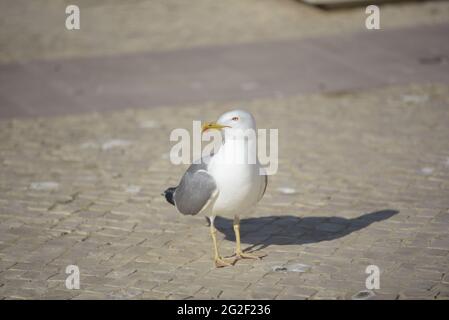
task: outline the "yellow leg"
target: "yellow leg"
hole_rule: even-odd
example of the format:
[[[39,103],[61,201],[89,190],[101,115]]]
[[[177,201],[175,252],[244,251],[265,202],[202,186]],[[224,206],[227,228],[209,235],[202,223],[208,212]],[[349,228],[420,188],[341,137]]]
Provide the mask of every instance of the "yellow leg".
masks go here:
[[[233,263],[227,261],[220,256],[218,250],[218,246],[216,236],[216,229],[213,224],[213,219],[211,219],[210,232],[212,237],[214,248],[214,262],[216,267],[218,268],[222,267],[229,266],[233,265]]]
[[[240,220],[239,216],[236,215],[234,219],[233,226],[236,238],[236,249],[235,254],[237,258],[244,259],[260,259],[266,255],[258,255],[254,254],[244,253],[241,248],[240,231]]]

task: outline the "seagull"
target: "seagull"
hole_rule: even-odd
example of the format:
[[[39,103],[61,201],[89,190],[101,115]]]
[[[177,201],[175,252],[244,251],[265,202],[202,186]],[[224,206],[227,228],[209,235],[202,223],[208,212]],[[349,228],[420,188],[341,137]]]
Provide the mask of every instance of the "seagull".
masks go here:
[[[233,265],[238,259],[259,259],[264,256],[242,252],[240,237],[240,215],[249,213],[263,196],[266,190],[268,181],[266,173],[259,163],[257,156],[257,137],[255,120],[251,113],[243,110],[234,110],[222,114],[216,122],[205,122],[202,127],[202,133],[211,130],[219,130],[222,138],[219,150],[214,154],[202,157],[200,163],[193,163],[186,171],[182,177],[178,186],[166,189],[163,194],[168,202],[176,207],[177,211],[185,215],[203,215],[209,218],[211,235],[214,249],[214,263],[217,268]],[[235,256],[232,260],[223,258],[219,253],[216,235],[217,231],[214,225],[214,220],[217,215],[234,218],[233,224],[236,240]]]

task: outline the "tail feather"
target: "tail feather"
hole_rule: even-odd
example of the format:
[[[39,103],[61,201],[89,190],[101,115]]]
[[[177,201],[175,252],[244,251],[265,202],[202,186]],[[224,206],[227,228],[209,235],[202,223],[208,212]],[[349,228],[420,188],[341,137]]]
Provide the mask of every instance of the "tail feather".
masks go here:
[[[175,205],[174,198],[174,193],[177,187],[169,187],[164,191],[162,195],[165,196],[166,199],[170,204]]]

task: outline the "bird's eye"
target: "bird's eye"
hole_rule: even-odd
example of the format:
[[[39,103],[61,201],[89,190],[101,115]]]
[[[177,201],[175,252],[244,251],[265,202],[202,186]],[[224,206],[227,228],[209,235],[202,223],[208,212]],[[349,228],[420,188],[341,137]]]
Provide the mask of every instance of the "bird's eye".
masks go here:
[[[234,121],[238,121],[239,119],[239,117],[233,117],[232,120]]]

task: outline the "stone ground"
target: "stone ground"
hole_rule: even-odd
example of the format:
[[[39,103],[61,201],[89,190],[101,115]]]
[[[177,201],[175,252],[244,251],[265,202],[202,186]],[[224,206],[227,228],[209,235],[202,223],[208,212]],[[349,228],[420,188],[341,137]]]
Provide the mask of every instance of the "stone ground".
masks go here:
[[[0,127],[0,298],[7,299],[237,299],[449,299],[449,84],[445,81],[412,83],[359,89],[291,94],[272,98],[261,97],[230,101],[207,101],[168,107],[134,108],[101,113],[88,112],[54,116],[1,119]],[[260,261],[241,260],[233,267],[218,269],[213,268],[210,236],[203,217],[186,217],[177,213],[160,194],[168,186],[176,184],[185,167],[171,165],[168,156],[171,146],[169,135],[173,128],[191,128],[192,120],[212,119],[234,106],[243,106],[255,114],[259,128],[279,128],[279,172],[270,178],[268,189],[256,211],[242,220],[242,239],[244,247],[265,252],[268,256]],[[169,40],[165,47],[157,42],[126,48],[136,52],[201,45],[222,45],[259,40],[270,41],[278,36],[262,28],[268,18],[249,19],[247,34],[262,34],[259,38],[236,34],[225,18],[243,5],[236,4],[223,13],[220,3],[203,2],[186,14],[187,34],[175,32],[176,27],[165,29],[156,22],[150,26],[168,33],[153,32]],[[109,36],[97,48],[91,44],[101,32],[115,32],[100,25],[94,35],[58,41],[58,34],[29,30],[14,39],[3,26],[17,26],[21,3],[16,6],[7,6],[12,18],[2,20],[1,43],[11,43],[2,54],[3,63],[22,63],[27,60],[99,56],[117,52]],[[294,29],[303,25],[300,19],[305,11],[313,24],[324,14],[339,19],[354,17],[356,9],[343,9],[334,14],[297,4],[301,11],[290,13],[294,2],[282,1],[278,10],[286,14],[269,18],[285,24],[285,35],[293,40],[320,35]],[[414,25],[439,23],[448,3],[386,5],[385,12],[415,15]],[[216,218],[221,250],[225,255],[232,253],[234,242],[231,221],[225,218]],[[192,24],[198,16],[210,19],[207,10],[217,10],[224,31],[215,36],[202,23]],[[81,273],[81,289],[68,291],[65,286],[67,265],[78,265]],[[366,268],[371,264],[380,268],[380,289],[365,293]],[[106,10],[121,17],[151,3],[135,0],[135,6],[104,5]],[[137,31],[142,19],[136,17],[117,39]],[[267,13],[276,6],[273,1],[262,1],[255,9]],[[384,22],[392,28],[407,23],[400,19]],[[180,2],[172,1],[171,12],[181,13]],[[51,19],[46,19],[39,27],[51,29]],[[328,26],[320,31],[329,36],[336,32]],[[444,69],[448,62],[444,55],[439,61]],[[3,91],[1,96],[7,101],[8,95]],[[23,13],[30,15],[34,6]],[[30,47],[37,48],[31,56]],[[244,2],[249,8],[254,2]]]

